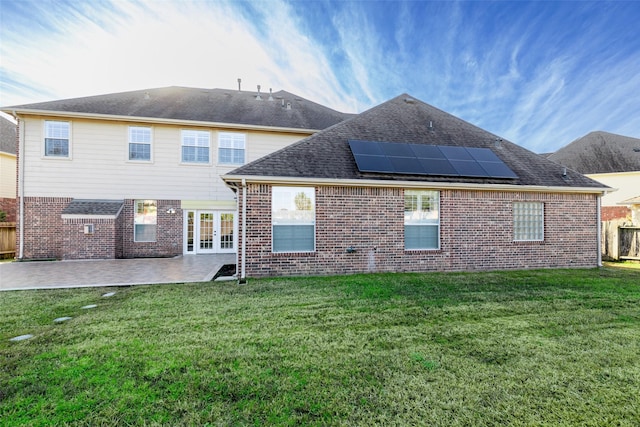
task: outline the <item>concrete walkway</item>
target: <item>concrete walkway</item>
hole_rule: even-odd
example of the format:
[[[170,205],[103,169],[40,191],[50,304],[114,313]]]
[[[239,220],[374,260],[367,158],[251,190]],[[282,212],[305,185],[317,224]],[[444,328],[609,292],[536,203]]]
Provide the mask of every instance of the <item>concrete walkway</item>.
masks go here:
[[[64,288],[132,285],[193,282],[210,281],[223,265],[236,263],[236,254],[218,254],[214,255],[191,255],[167,258],[100,260],[54,261],[22,262],[0,263],[0,291],[9,290]]]

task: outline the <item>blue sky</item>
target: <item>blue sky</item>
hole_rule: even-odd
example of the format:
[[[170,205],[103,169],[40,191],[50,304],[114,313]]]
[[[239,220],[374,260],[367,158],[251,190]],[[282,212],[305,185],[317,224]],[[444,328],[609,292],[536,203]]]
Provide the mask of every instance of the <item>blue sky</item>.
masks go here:
[[[404,92],[536,152],[551,152],[592,131],[599,130],[640,138],[640,2],[604,1],[509,2],[343,1],[261,1],[251,2],[143,0],[139,1],[0,1],[0,106],[174,85],[209,88],[237,88],[237,78],[242,78],[242,89],[286,90],[344,112],[360,112]]]

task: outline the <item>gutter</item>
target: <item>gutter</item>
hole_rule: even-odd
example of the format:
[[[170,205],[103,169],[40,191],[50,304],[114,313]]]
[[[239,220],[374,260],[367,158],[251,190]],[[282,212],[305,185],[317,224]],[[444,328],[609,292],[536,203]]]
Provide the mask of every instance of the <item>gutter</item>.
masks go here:
[[[199,121],[180,119],[117,115],[60,111],[50,110],[26,109],[18,111],[19,114],[36,115],[41,116],[70,118],[91,119],[140,123],[169,124],[185,126],[213,127],[220,128],[250,130],[256,130],[270,132],[306,134],[310,135],[319,132],[319,129],[308,129],[300,128],[280,127],[234,123]],[[14,116],[17,112],[13,110]],[[1,110],[6,112],[8,110]]]
[[[20,118],[14,110],[11,114],[16,118],[19,127],[18,140],[18,196],[20,201],[19,206],[19,227],[18,260],[22,260],[24,256],[24,196],[25,192],[24,188],[25,150],[25,125],[24,120],[21,126],[20,123]]]
[[[579,187],[541,186],[506,184],[487,184],[416,181],[398,181],[363,179],[310,178],[302,177],[276,177],[241,175],[223,175],[222,178],[228,187],[235,182],[245,182],[266,183],[280,185],[311,185],[361,187],[405,188],[474,190],[489,191],[530,192],[581,193],[602,195],[617,190],[609,187]]]
[[[246,180],[242,178],[242,231],[241,268],[241,274],[239,280],[239,284],[246,284],[246,220],[246,214],[247,198],[246,194],[247,188]]]
[[[598,195],[597,198],[597,267],[603,267],[602,260],[602,233],[601,210],[601,195]]]

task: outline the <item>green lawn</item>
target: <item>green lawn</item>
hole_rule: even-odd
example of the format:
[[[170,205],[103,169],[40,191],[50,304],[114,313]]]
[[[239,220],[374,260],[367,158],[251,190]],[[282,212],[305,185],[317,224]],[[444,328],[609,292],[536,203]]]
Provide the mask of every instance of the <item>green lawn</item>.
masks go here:
[[[232,282],[66,290],[2,292],[0,298],[0,425],[424,425],[439,426],[565,425],[598,426],[640,424],[640,269],[584,269],[455,274],[384,274],[315,278],[252,280],[242,287]],[[9,343],[11,337],[33,333],[34,339]],[[73,316],[69,322],[54,325],[53,318]],[[111,298],[101,297],[107,291],[118,292]],[[87,304],[99,304],[95,309],[80,309]]]

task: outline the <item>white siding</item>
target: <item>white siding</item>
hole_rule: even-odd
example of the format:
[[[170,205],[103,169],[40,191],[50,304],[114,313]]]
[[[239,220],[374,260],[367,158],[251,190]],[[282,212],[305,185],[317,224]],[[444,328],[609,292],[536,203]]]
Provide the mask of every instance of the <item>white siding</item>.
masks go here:
[[[11,154],[0,152],[0,198],[16,198],[16,156]]]
[[[634,172],[627,172],[604,174],[591,174],[587,176],[601,183],[618,190],[602,196],[602,206],[620,206],[616,203],[635,197],[640,196],[640,171]]]
[[[134,199],[139,198],[185,200],[233,200],[233,194],[220,179],[220,175],[233,170],[235,166],[217,166],[218,129],[169,125],[145,124],[135,123],[136,126],[152,126],[152,163],[128,161],[128,131],[129,123],[91,120],[72,120],[70,151],[71,159],[47,158],[43,156],[44,117],[28,117],[25,121],[25,196],[37,196],[115,199]],[[211,163],[207,165],[181,163],[181,129],[211,130]],[[251,161],[303,138],[308,135],[247,131],[246,160]]]

